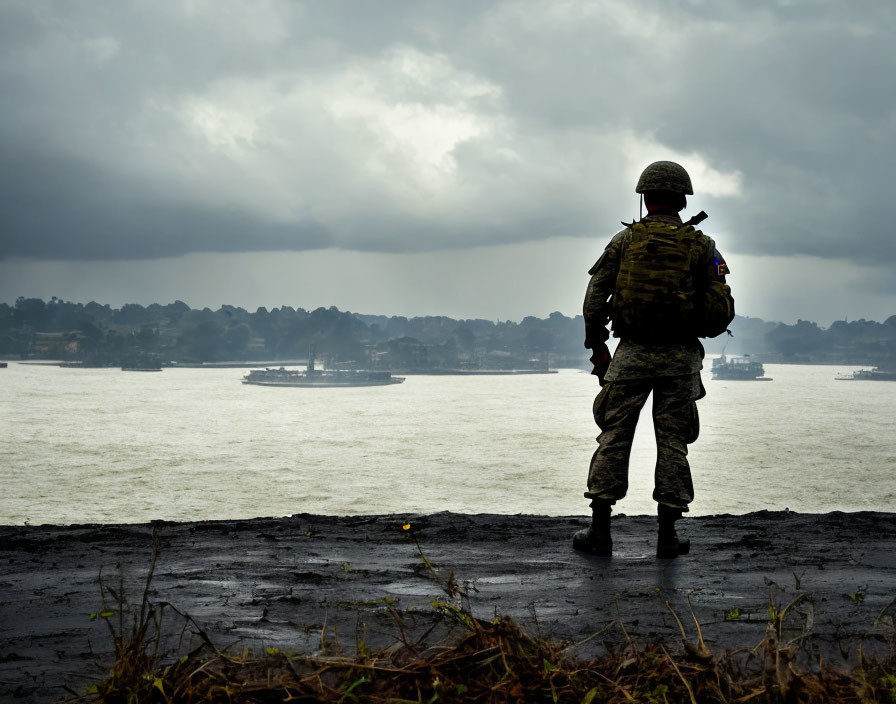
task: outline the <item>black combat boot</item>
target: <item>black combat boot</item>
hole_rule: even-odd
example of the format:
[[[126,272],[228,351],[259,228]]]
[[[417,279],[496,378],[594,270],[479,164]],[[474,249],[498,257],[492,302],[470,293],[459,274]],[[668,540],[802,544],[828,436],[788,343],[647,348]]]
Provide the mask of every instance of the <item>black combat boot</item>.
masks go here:
[[[677,536],[674,523],[682,517],[682,509],[673,507],[663,504],[658,504],[658,526],[657,557],[663,559],[670,559],[675,558],[679,555],[688,554],[690,547],[690,540],[681,539]]]
[[[573,537],[573,548],[578,551],[590,553],[597,556],[609,557],[612,553],[612,541],[610,527],[610,519],[612,504],[606,500],[594,498],[591,502],[592,514],[592,523],[588,529],[579,531]]]

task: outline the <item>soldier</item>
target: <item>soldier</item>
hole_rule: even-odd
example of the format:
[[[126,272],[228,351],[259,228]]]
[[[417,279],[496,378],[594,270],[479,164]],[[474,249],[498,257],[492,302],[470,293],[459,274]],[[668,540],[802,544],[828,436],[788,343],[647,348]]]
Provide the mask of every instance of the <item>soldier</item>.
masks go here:
[[[611,555],[610,513],[612,505],[627,494],[630,451],[638,416],[650,392],[654,392],[653,413],[657,450],[653,498],[658,504],[657,558],[672,558],[689,551],[689,542],[678,538],[674,526],[695,496],[687,456],[687,447],[700,433],[696,401],[706,394],[700,378],[704,350],[697,337],[714,337],[724,332],[734,316],[734,302],[725,280],[728,268],[712,240],[693,226],[707,217],[704,212],[684,223],[679,216],[693,192],[689,174],[677,162],[661,161],[649,165],[642,173],[635,190],[641,195],[648,214],[615,235],[589,273],[591,277],[584,302],[585,346],[593,350],[592,362],[602,388],[593,405],[594,418],[601,431],[591,463],[585,497],[591,499],[592,526],[575,534],[572,546],[577,550],[603,556]],[[611,361],[606,344],[608,322],[620,341]]]

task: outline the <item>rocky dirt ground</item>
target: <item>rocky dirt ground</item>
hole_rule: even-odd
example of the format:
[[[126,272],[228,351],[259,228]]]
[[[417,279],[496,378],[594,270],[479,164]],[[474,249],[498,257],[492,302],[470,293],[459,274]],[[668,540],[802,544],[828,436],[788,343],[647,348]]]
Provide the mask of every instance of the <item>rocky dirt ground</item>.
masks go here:
[[[690,555],[662,562],[654,557],[655,518],[644,516],[614,516],[614,557],[598,558],[576,553],[570,547],[571,533],[586,524],[585,518],[493,515],[458,515],[330,517],[303,514],[286,518],[143,525],[0,526],[0,700],[31,702],[58,701],[102,677],[113,647],[109,626],[117,627],[121,606],[108,592],[105,608],[100,597],[100,579],[133,608],[139,605],[152,553],[152,532],[156,529],[160,548],[150,592],[151,602],[167,602],[201,626],[218,648],[273,647],[311,654],[388,646],[398,638],[444,638],[452,622],[432,606],[435,601],[453,602],[443,589],[452,574],[467,598],[452,598],[479,618],[510,615],[532,633],[570,643],[569,654],[586,658],[627,637],[642,643],[661,641],[680,648],[681,632],[666,602],[681,616],[689,638],[697,638],[691,607],[710,648],[716,652],[756,646],[766,633],[770,602],[780,608],[802,594],[806,595],[788,616],[786,637],[805,638],[809,648],[835,661],[854,661],[861,643],[868,654],[886,646],[885,639],[893,634],[896,592],[896,514],[872,513],[805,515],[785,511],[689,518],[679,524],[693,543]],[[189,648],[197,642],[196,627],[170,611],[165,624],[168,649]],[[431,572],[419,554],[417,543],[436,570]]]

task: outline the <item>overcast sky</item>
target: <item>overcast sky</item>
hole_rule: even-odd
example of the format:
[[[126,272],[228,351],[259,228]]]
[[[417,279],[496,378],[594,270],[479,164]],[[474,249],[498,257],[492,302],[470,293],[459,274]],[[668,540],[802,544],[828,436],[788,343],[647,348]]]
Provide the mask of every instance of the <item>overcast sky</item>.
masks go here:
[[[885,2],[747,2],[647,0],[468,2],[338,2],[195,0],[180,2],[52,2],[4,0],[0,5],[0,301],[23,295],[112,303],[185,301],[192,306],[328,306],[368,313],[500,318],[580,312],[588,270],[620,223],[639,212],[634,185],[645,164],[661,159],[679,160],[690,171],[695,190],[686,213],[705,209],[711,216],[702,226],[729,261],[738,313],[785,322],[896,315],[896,242],[891,226],[891,173],[896,172],[896,4]]]

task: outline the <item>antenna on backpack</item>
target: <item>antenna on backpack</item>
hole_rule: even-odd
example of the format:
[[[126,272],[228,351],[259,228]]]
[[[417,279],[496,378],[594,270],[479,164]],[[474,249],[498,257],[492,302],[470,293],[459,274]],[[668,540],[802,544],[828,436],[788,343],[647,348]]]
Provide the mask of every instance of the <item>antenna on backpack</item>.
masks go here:
[[[708,218],[708,216],[705,211],[701,211],[692,217],[687,221],[683,224],[687,226],[696,226],[704,220]]]

